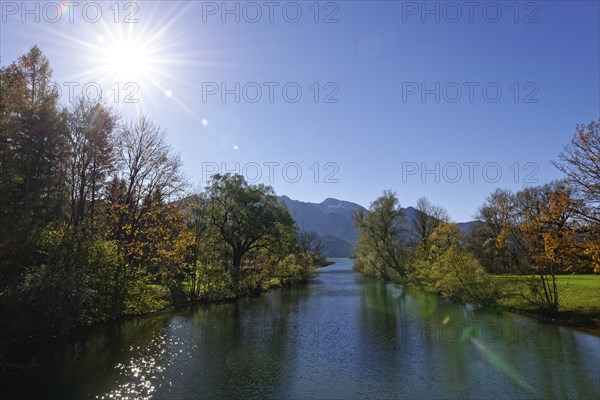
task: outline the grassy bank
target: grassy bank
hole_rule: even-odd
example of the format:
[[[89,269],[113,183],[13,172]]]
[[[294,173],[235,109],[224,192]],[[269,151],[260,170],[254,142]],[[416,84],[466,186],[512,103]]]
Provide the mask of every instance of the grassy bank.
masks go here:
[[[591,329],[600,333],[600,275],[556,275],[559,291],[559,314],[557,319],[551,322]],[[521,295],[527,293],[527,289],[521,277],[514,275],[494,275],[493,279],[500,291],[501,297],[498,302],[499,307],[509,310],[542,318],[540,312]]]

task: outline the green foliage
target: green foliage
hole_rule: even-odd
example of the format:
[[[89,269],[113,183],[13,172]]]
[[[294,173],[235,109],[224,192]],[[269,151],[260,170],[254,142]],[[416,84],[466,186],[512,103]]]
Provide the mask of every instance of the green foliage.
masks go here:
[[[561,299],[561,312],[570,313],[595,314],[597,317],[600,312],[600,276],[594,275],[575,275],[570,274],[555,276]],[[539,306],[528,300],[531,296],[527,283],[522,275],[494,275],[493,279],[501,294],[498,304],[503,307],[528,312],[538,312]],[[529,276],[530,279],[539,279],[535,276]]]
[[[442,254],[433,262],[429,276],[433,282],[432,287],[435,292],[439,293],[442,297],[455,301],[466,302],[487,305],[492,304],[496,298],[496,291],[489,276],[483,267],[479,263],[475,256],[469,252],[459,247],[451,247]]]
[[[410,282],[419,286],[427,286],[431,284],[432,280],[430,275],[432,260],[428,255],[423,253],[420,248],[417,248],[412,257],[410,264],[409,272],[409,276]]]
[[[279,279],[282,284],[291,284],[305,281],[313,274],[315,263],[315,259],[310,254],[304,253],[300,253],[298,254],[291,254],[276,263],[275,267],[272,272],[271,276]]]
[[[61,201],[65,188],[62,181],[64,170],[63,160],[68,150],[66,126],[63,113],[58,110],[58,92],[51,82],[52,74],[49,62],[37,46],[34,46],[14,63],[0,69],[0,211],[0,271],[6,283],[14,284],[22,272],[22,267],[31,264],[39,234],[47,224],[57,220],[60,216],[63,205]]]
[[[257,258],[264,258],[265,254],[281,257],[291,252],[296,246],[296,235],[297,229],[292,218],[284,204],[279,202],[271,187],[262,185],[249,185],[241,175],[224,174],[226,175],[215,175],[207,187],[203,197],[198,203],[194,215],[196,232],[212,242],[223,242],[226,248],[219,246],[221,259],[225,255],[225,263],[231,276],[235,291],[241,289],[248,274],[252,275],[253,266]],[[252,289],[254,285],[246,282],[246,286]],[[255,284],[257,280],[250,278]]]
[[[404,211],[401,207],[396,194],[390,191],[386,191],[371,204],[366,214],[362,212],[355,216],[355,225],[360,233],[355,249],[355,264],[357,270],[386,280],[392,279],[401,280],[406,278],[408,251],[407,234]]]
[[[199,292],[198,298],[207,301],[211,301],[234,298],[237,293],[232,290],[232,282],[231,277],[223,265],[212,263],[206,263],[199,266],[199,273],[197,277],[197,284]]]
[[[121,261],[113,244],[97,236],[81,231],[74,232],[64,225],[46,229],[41,236],[39,244],[39,263],[27,269],[14,294],[19,303],[15,316],[21,329],[34,334],[45,332],[63,332],[77,325],[86,325],[114,317],[111,313],[112,275]]]
[[[203,300],[207,301],[227,299],[248,293],[264,290],[274,285],[289,284],[305,281],[312,272],[314,266],[324,261],[318,245],[310,235],[299,235],[291,217],[284,204],[279,202],[270,187],[259,185],[249,185],[240,175],[216,175],[201,196],[192,197],[186,201],[189,212],[189,228],[191,235],[188,239],[180,276],[190,300]]]
[[[123,315],[137,315],[162,310],[171,303],[171,296],[168,289],[162,285],[152,285],[149,278],[144,279],[142,278],[132,282],[128,282],[127,294],[124,302]]]
[[[440,221],[429,235],[426,249],[421,244],[414,249],[409,276],[412,282],[440,295],[442,297],[454,301],[488,305],[494,303],[497,296],[489,276],[473,254],[462,247],[462,237],[457,225]]]

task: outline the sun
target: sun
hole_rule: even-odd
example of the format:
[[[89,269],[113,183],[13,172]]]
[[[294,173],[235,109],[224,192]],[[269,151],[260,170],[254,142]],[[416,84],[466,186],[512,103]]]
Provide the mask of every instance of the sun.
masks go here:
[[[118,41],[107,45],[104,52],[107,71],[119,81],[126,81],[138,82],[148,77],[151,71],[152,61],[150,49],[140,43],[130,41]]]

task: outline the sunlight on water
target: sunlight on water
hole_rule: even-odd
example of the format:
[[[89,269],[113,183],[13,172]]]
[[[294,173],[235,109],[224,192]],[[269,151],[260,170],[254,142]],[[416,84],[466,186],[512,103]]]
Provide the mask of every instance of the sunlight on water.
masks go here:
[[[179,332],[182,326],[178,325],[165,329],[156,335],[145,348],[130,346],[128,350],[132,355],[128,363],[118,363],[114,368],[119,371],[121,378],[117,387],[104,395],[96,396],[97,399],[150,399],[156,390],[164,386],[172,386],[173,382],[167,377],[167,369],[180,357],[184,355],[191,357],[191,353],[185,348],[186,344],[180,337]],[[191,349],[197,347],[193,345]]]
[[[566,328],[541,323],[525,317],[446,302],[421,290],[399,287],[370,279],[353,272],[351,260],[339,260],[336,264],[320,271],[308,285],[284,288],[253,297],[127,320],[116,329],[98,330],[42,357],[38,356],[40,367],[16,372],[3,388],[21,395],[4,397],[11,398],[181,399],[278,398],[395,399],[399,398],[506,399],[536,398],[543,399],[600,399],[600,384],[597,371],[600,360],[600,338]]]

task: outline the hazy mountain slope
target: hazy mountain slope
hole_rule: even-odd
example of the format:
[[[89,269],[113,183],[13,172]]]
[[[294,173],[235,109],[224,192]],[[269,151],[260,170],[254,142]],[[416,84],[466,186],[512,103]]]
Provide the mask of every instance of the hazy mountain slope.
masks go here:
[[[354,203],[329,198],[320,203],[312,203],[293,200],[286,196],[281,196],[280,199],[285,203],[301,230],[306,231],[314,231],[321,236],[326,235],[332,235],[344,240],[352,244],[357,240],[357,232],[354,227],[352,217],[353,213],[361,209],[367,211],[361,206]]]
[[[320,203],[313,203],[294,200],[286,196],[280,196],[279,199],[285,203],[296,222],[302,231],[313,231],[317,233],[325,249],[325,254],[329,257],[351,257],[353,247],[357,239],[358,234],[353,221],[353,214],[360,210],[367,211],[364,207],[352,202],[329,198]],[[470,235],[475,227],[482,222],[478,221],[472,221],[457,224],[464,237]],[[411,206],[405,208],[407,228],[411,227],[411,222],[420,212]]]

